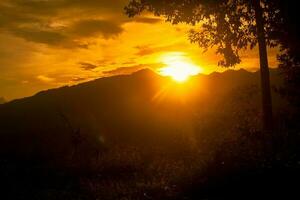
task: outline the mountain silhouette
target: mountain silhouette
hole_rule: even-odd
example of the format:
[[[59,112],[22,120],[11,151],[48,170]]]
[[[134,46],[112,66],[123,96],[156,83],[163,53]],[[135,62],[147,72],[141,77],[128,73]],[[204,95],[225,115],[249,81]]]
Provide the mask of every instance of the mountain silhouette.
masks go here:
[[[4,97],[0,97],[0,104],[2,104],[6,103],[6,101]]]
[[[283,139],[288,132],[281,131],[286,127],[290,128],[287,120],[290,115],[286,110],[291,108],[277,92],[273,91],[274,122],[278,128],[278,139],[270,140],[261,133],[261,104],[259,72],[250,72],[243,70],[229,70],[222,73],[202,74],[191,77],[186,83],[176,83],[169,77],[163,77],[148,69],[145,69],[132,74],[101,78],[81,84],[42,91],[31,97],[11,101],[0,105],[0,166],[1,186],[8,196],[17,199],[31,198],[37,195],[37,199],[52,199],[52,193],[64,199],[72,199],[83,196],[87,199],[94,199],[96,194],[99,199],[118,199],[124,195],[133,195],[145,200],[145,194],[156,199],[170,199],[164,197],[170,194],[185,197],[201,196],[189,199],[201,199],[206,196],[236,197],[238,191],[242,194],[253,194],[256,198],[263,192],[269,196],[276,185],[276,191],[287,191],[291,189],[292,180],[297,180],[296,171],[287,172],[276,168],[270,170],[266,145],[263,141],[282,141],[282,149],[293,157],[299,146],[295,141],[299,141],[297,134],[290,134],[288,141]],[[282,78],[276,69],[270,71],[273,88],[278,88],[282,83]]]
[[[231,70],[221,73],[213,73],[209,75],[202,74],[192,77],[188,83],[180,84],[175,83],[168,77],[163,77],[148,69],[144,69],[129,75],[122,75],[102,78],[73,86],[67,86],[40,92],[31,97],[16,100],[0,105],[0,125],[1,152],[5,154],[13,152],[18,156],[26,156],[37,153],[47,157],[58,159],[64,154],[72,150],[72,138],[76,134],[80,136],[89,149],[108,146],[111,144],[133,142],[143,145],[164,142],[164,136],[171,135],[175,132],[189,132],[190,127],[194,127],[194,121],[204,122],[211,113],[220,112],[219,106],[226,108],[226,102],[230,102],[233,93],[246,93],[246,89],[239,89],[251,87],[259,88],[259,72],[252,73],[244,70]],[[271,70],[272,82],[276,85],[280,84],[281,79],[276,70]],[[260,105],[259,89],[255,89],[255,95],[250,96],[257,107]],[[241,105],[243,100],[239,100]],[[159,142],[156,137],[160,138]],[[197,120],[194,116],[198,116]]]

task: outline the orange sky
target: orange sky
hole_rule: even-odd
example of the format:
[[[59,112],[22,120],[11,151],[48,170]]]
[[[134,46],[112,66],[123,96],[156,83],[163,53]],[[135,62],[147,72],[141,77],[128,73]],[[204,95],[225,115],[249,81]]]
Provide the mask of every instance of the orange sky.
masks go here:
[[[41,90],[78,83],[105,76],[127,73],[147,67],[157,70],[164,66],[163,59],[166,55],[180,55],[203,69],[203,73],[209,73],[213,71],[221,71],[225,69],[217,66],[218,59],[213,50],[204,53],[196,44],[190,44],[187,38],[187,31],[192,27],[182,24],[174,26],[149,14],[129,20],[123,13],[123,8],[127,0],[115,0],[111,3],[105,0],[87,0],[83,1],[77,0],[29,0],[25,1],[15,0],[1,0],[0,5],[0,95],[9,100],[32,95]],[[258,68],[257,50],[242,53],[242,62],[237,68],[242,67],[252,71]],[[272,48],[269,52],[269,65],[276,68],[276,50]]]

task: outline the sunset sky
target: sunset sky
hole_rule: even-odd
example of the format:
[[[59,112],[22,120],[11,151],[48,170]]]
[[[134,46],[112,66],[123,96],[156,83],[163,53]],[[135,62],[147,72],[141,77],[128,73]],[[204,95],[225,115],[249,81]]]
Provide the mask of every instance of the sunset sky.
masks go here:
[[[225,69],[217,66],[218,59],[213,49],[205,53],[195,44],[189,44],[187,33],[191,26],[182,24],[174,26],[166,22],[162,19],[146,13],[141,16],[131,19],[125,15],[123,9],[128,0],[115,0],[111,1],[103,0],[0,0],[0,97],[4,97],[8,100],[32,95],[41,90],[75,84],[97,78],[132,72],[147,67],[157,71],[166,65],[167,59],[173,57],[181,59],[200,67],[203,73],[210,73],[214,71],[221,71]],[[247,51],[242,54],[242,63],[238,66],[253,71],[258,69],[257,51]],[[276,67],[276,50],[272,48],[269,52],[270,67]]]

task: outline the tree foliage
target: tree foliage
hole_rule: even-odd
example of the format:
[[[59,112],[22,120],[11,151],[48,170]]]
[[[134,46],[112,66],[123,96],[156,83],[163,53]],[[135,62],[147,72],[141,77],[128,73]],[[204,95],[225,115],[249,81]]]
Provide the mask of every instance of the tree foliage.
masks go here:
[[[241,62],[239,54],[240,50],[249,48],[252,49],[257,45],[257,38],[254,6],[251,1],[243,0],[157,0],[131,0],[125,8],[125,12],[130,18],[140,14],[144,11],[149,11],[153,13],[157,16],[161,16],[165,17],[167,21],[173,24],[184,23],[195,25],[194,29],[190,30],[189,34],[189,38],[192,43],[196,43],[205,50],[216,46],[216,53],[222,55],[223,59],[218,62],[219,66],[231,67]],[[261,5],[263,12],[266,44],[270,47],[276,47],[279,43],[279,38],[281,34],[278,32],[283,22],[281,13],[279,7],[280,0],[271,1],[269,0],[262,0]]]
[[[283,73],[285,82],[284,86],[281,90],[281,92],[292,104],[297,106],[299,110],[300,108],[300,63],[300,41],[299,37],[300,33],[300,26],[298,18],[299,13],[299,9],[298,5],[296,1],[281,1],[280,6],[282,14],[284,21],[283,27],[279,27],[278,33],[279,32],[281,33],[280,40],[280,53],[278,56],[279,63],[279,67]]]

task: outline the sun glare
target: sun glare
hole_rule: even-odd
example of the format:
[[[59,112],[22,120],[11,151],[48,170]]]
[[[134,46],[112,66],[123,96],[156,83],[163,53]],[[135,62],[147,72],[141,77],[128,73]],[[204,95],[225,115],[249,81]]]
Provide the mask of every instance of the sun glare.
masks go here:
[[[164,76],[169,76],[174,80],[178,82],[183,82],[185,81],[191,76],[199,74],[202,70],[201,68],[192,63],[192,61],[190,60],[181,53],[176,53],[178,54],[171,54],[163,56],[163,63],[167,66],[160,69],[160,73]]]

